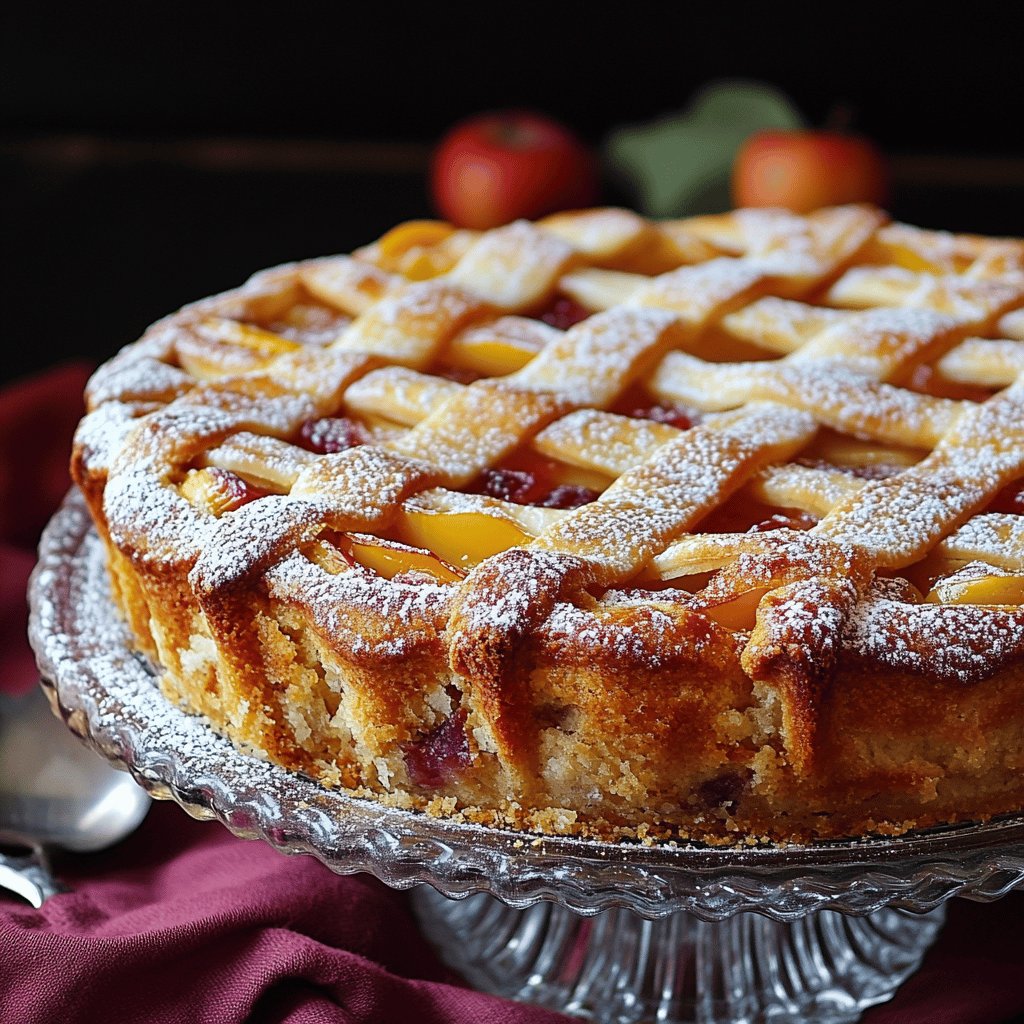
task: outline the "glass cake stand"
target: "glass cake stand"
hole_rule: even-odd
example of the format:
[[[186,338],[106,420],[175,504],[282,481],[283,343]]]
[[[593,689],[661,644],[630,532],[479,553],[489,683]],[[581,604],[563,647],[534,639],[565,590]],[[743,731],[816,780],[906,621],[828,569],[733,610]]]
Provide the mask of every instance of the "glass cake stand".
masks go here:
[[[78,495],[71,494],[44,534],[40,560],[30,586],[32,640],[50,699],[72,730],[158,798],[174,800],[195,818],[219,820],[238,836],[263,839],[281,852],[311,854],[338,873],[369,872],[393,888],[419,887],[412,897],[424,930],[450,965],[483,990],[603,1021],[706,1021],[836,1022],[855,1020],[864,1008],[887,999],[917,966],[942,925],[945,901],[955,895],[988,902],[1024,882],[1024,817],[930,831],[896,839],[870,839],[800,846],[733,848],[605,843],[571,838],[530,836],[400,811],[334,791],[246,754],[161,697],[151,665],[129,648],[128,635],[110,600],[101,547]]]

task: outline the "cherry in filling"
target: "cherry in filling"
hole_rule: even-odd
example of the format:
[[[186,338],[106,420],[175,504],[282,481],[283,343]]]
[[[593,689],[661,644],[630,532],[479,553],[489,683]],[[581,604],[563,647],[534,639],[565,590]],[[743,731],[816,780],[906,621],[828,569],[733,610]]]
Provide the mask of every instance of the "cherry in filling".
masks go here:
[[[436,371],[437,375],[441,377],[464,385],[468,385],[481,378],[481,374],[471,369],[454,366],[448,366],[440,369]]]
[[[830,462],[826,460],[808,457],[801,457],[796,460],[796,464],[810,468],[831,471],[837,470],[850,476],[868,480],[880,480],[896,475],[908,467],[893,463],[882,462],[861,464],[839,464]]]
[[[808,530],[817,524],[818,519],[811,514],[796,508],[781,508],[758,501],[745,492],[740,492],[711,513],[697,528],[699,532],[714,533],[759,533],[781,529]]]
[[[502,468],[486,468],[468,489],[472,492],[519,504],[564,509],[572,509],[591,502],[599,496],[599,492],[586,486],[558,482],[559,465],[554,461],[543,459],[531,453],[513,455]]]
[[[738,803],[747,786],[747,780],[743,775],[736,772],[726,772],[701,784],[696,793],[698,805],[710,809],[718,807],[735,807]]]
[[[586,319],[591,315],[591,311],[566,296],[557,296],[549,307],[540,313],[537,318],[543,322],[563,331]]]
[[[682,430],[688,429],[700,421],[702,415],[698,410],[679,405],[652,400],[652,396],[640,385],[633,385],[622,394],[610,411],[636,419],[643,419],[672,426]]]
[[[818,518],[800,509],[790,509],[783,512],[776,512],[749,527],[746,532],[750,533],[765,532],[786,528],[796,530],[808,530],[817,524]]]
[[[301,426],[297,443],[308,450],[320,454],[327,454],[339,452],[351,447],[367,443],[368,437],[364,428],[349,418],[325,417],[305,421]]]
[[[455,778],[470,765],[471,759],[465,725],[467,716],[465,709],[459,709],[427,734],[401,746],[409,778],[415,785],[436,789]]]
[[[635,407],[625,412],[625,415],[638,419],[644,419],[669,425],[682,430],[690,429],[698,419],[693,410],[686,410],[676,406],[660,404]]]

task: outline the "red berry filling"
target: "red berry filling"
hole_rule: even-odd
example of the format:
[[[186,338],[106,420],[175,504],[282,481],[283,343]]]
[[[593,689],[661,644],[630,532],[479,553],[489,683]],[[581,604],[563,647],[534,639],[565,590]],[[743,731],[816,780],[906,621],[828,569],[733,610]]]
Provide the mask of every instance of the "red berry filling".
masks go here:
[[[490,468],[484,470],[478,481],[478,492],[502,500],[522,504],[533,504],[535,499],[539,497],[542,491],[535,475],[527,471],[512,469],[496,469]]]
[[[416,785],[435,789],[439,788],[461,773],[471,762],[468,740],[465,729],[467,715],[465,710],[460,709],[421,738],[403,745],[402,749],[409,778]]]
[[[599,492],[585,486],[566,484],[552,486],[553,465],[539,464],[537,472],[523,469],[506,468],[486,469],[477,480],[473,488],[474,493],[484,494],[494,498],[519,504],[562,509],[572,509],[591,502],[599,496]]]
[[[557,486],[550,491],[538,504],[544,507],[560,509],[573,509],[589,503],[597,499],[600,493],[595,490],[584,486],[567,484]]]
[[[446,367],[436,372],[440,377],[465,385],[471,384],[480,378],[480,374],[470,369],[458,367]]]
[[[538,316],[541,321],[560,330],[564,331],[586,319],[591,315],[591,311],[587,309],[572,299],[564,296],[559,296],[554,301],[551,306]]]
[[[367,443],[368,439],[364,429],[351,419],[326,417],[304,421],[300,429],[298,443],[308,450],[321,454],[327,454],[339,452],[351,447]]]
[[[774,513],[766,519],[755,524],[748,529],[747,533],[766,532],[786,528],[796,530],[808,530],[817,524],[818,519],[811,514],[798,510],[793,510],[787,513]]]
[[[644,419],[669,425],[682,430],[690,429],[699,418],[695,411],[681,408],[676,406],[658,404],[653,406],[637,407],[629,410],[624,414],[633,418]]]
[[[890,463],[870,463],[862,465],[838,465],[822,459],[808,458],[804,457],[796,460],[797,464],[811,468],[842,472],[848,475],[867,480],[880,480],[893,476],[903,471],[907,467]]]
[[[707,780],[698,787],[696,795],[698,805],[710,809],[721,807],[735,807],[746,789],[747,781],[742,775],[732,772],[727,772]]]

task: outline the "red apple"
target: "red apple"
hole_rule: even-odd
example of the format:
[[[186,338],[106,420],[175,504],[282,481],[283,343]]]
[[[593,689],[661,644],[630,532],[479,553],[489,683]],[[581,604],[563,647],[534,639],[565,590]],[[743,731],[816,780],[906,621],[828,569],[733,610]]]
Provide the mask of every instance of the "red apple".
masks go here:
[[[598,197],[597,163],[591,150],[565,126],[542,115],[522,110],[480,114],[456,125],[445,135],[433,154],[431,172],[432,191],[435,203],[444,218],[459,226],[485,230],[521,217],[533,218],[562,209],[592,205]]]
[[[827,132],[768,130],[754,133],[742,146],[734,163],[732,183],[733,200],[736,206],[783,206],[799,213],[807,213],[820,207],[860,201],[885,205],[889,197],[889,173],[884,157],[873,143],[862,137]]]

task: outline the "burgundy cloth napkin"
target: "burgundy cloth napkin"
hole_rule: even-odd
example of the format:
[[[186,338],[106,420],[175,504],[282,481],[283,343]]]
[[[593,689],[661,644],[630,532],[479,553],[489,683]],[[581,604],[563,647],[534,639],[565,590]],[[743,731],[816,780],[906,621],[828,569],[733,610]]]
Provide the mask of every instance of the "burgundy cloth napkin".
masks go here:
[[[244,1021],[326,1024],[417,1021],[427,1024],[553,1024],[565,1017],[473,992],[441,964],[418,930],[403,897],[366,876],[338,877],[310,857],[286,858],[262,843],[238,840],[217,824],[195,822],[173,805],[156,805],[138,832],[112,850],[60,860],[57,874],[74,888],[35,910],[0,893],[0,1023],[50,1021],[158,1024],[187,1021],[227,1024]],[[34,665],[26,643],[24,596],[35,536],[67,485],[65,466],[70,434],[78,415],[85,368],[75,364],[0,392],[0,688],[17,691],[35,683]],[[1024,1014],[1024,897],[1021,893],[987,906],[953,900],[947,925],[921,970],[905,984],[892,1002],[865,1013],[865,1024],[997,1024]]]

